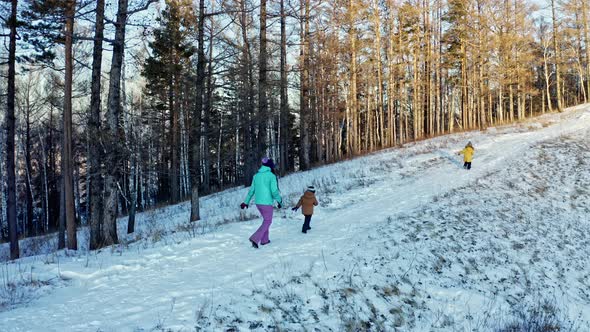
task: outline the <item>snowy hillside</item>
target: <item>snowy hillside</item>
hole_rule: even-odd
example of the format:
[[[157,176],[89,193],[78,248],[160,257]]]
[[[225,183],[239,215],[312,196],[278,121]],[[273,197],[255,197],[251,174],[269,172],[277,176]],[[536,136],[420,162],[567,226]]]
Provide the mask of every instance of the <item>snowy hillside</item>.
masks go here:
[[[435,138],[280,179],[280,189],[291,207],[308,185],[316,185],[319,204],[308,234],[301,234],[302,215],[285,208],[277,212],[270,232],[271,244],[253,250],[247,239],[261,221],[254,207],[242,212],[238,207],[248,188],[235,189],[201,199],[203,220],[195,225],[188,224],[188,205],[183,204],[139,215],[137,234],[124,240],[121,246],[99,252],[68,252],[33,254],[45,251],[35,240],[28,241],[28,258],[0,265],[0,331],[397,331],[493,331],[506,326],[536,308],[541,316],[580,331],[590,331],[590,124],[590,106],[585,105],[560,114],[547,115],[525,123]],[[463,170],[458,152],[469,139],[477,149],[471,171]]]

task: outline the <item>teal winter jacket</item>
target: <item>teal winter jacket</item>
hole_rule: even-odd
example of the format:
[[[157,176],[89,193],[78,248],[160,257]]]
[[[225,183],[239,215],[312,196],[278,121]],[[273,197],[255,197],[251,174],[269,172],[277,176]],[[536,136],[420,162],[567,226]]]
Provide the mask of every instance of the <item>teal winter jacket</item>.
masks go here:
[[[253,196],[255,196],[255,204],[262,205],[273,205],[273,201],[276,201],[280,204],[282,204],[282,199],[279,190],[276,176],[272,173],[270,168],[266,166],[262,166],[254,176],[249,192],[244,202],[248,205]]]

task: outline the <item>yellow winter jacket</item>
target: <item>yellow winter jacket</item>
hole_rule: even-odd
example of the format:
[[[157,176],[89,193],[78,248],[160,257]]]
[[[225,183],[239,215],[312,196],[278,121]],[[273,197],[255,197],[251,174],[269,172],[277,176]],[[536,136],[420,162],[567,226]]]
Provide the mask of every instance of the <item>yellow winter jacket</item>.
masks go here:
[[[472,162],[472,160],[474,152],[474,148],[471,146],[467,146],[462,150],[458,153],[464,155],[464,162]]]

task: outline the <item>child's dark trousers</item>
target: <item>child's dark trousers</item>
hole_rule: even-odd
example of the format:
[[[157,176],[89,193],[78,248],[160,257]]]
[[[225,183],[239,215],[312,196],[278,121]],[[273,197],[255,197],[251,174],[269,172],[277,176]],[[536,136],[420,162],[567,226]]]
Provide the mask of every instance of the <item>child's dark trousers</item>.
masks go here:
[[[302,232],[305,233],[307,233],[307,230],[311,229],[310,224],[312,215],[305,215],[304,223],[302,228]]]

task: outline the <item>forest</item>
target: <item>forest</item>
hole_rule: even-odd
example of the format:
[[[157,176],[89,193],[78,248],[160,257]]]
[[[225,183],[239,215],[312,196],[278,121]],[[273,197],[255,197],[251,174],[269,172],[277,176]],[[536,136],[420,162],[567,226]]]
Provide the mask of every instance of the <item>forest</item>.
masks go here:
[[[249,185],[263,155],[274,159],[282,175],[453,132],[477,130],[510,123],[588,102],[590,90],[589,0],[163,0],[0,0],[0,120],[2,124],[0,158],[0,242],[10,242],[11,259],[19,258],[19,239],[56,233],[60,248],[77,249],[76,229],[89,227],[91,251],[118,243],[117,218],[128,217],[128,233],[134,233],[135,213],[190,200],[190,221],[199,222],[199,197],[233,187]]]

